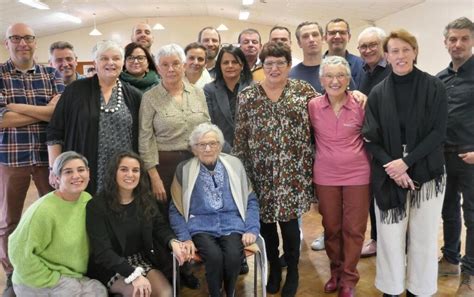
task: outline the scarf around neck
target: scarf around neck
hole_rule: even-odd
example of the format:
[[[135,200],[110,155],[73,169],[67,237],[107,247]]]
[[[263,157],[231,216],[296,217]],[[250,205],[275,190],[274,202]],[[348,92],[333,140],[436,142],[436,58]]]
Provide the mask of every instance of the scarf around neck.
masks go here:
[[[144,77],[140,78],[138,78],[125,71],[122,71],[120,75],[120,79],[126,82],[135,87],[141,91],[144,92],[160,82],[159,78],[156,72],[152,70],[151,70],[146,73]]]
[[[444,171],[444,160],[441,147],[443,139],[439,139],[439,145],[425,156],[414,163],[407,172],[412,179],[418,183],[420,187],[427,182],[435,178],[432,188],[428,190],[422,196],[421,191],[409,191],[398,186],[386,173],[381,161],[373,157],[372,166],[372,187],[377,205],[381,212],[381,220],[385,223],[397,223],[406,216],[406,208],[407,194],[411,198],[410,206],[420,206],[420,202],[434,197],[433,190],[437,193],[441,190],[444,183],[443,175]],[[411,97],[413,99],[406,118],[406,151],[410,153],[433,131],[436,123],[445,113],[440,110],[443,106],[442,101],[444,92],[440,91],[439,84],[434,83],[430,76],[414,67],[414,73]],[[389,156],[394,160],[404,157],[400,129],[400,123],[397,112],[394,79],[392,73],[379,86],[377,94],[377,104],[375,110],[369,106],[366,111],[364,126],[362,132],[366,141],[376,143],[382,146]]]

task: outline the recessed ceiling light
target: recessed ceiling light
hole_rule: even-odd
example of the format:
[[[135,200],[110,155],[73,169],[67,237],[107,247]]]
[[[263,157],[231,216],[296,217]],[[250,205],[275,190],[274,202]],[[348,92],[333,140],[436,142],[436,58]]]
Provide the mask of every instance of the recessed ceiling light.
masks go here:
[[[247,20],[249,18],[250,12],[248,11],[240,11],[239,14],[239,20]]]
[[[42,10],[46,10],[50,9],[48,5],[38,0],[19,0],[20,3],[27,5],[34,8]]]
[[[57,12],[59,13],[56,13],[56,16],[66,21],[72,22],[78,24],[82,23],[82,20],[79,18],[70,14],[61,12]]]

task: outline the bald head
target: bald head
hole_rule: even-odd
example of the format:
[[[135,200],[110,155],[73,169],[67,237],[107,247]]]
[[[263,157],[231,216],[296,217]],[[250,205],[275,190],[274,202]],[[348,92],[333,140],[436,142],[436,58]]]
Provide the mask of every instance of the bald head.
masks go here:
[[[154,40],[154,38],[152,34],[152,30],[150,25],[145,23],[138,23],[133,29],[131,37],[131,41],[135,43],[139,44],[146,48],[149,52],[150,50]]]
[[[35,36],[35,34],[32,28],[28,25],[24,23],[17,23],[10,25],[7,29],[5,35],[5,40],[9,38],[10,36],[15,35],[11,32],[16,32],[20,31],[25,32],[29,35]]]
[[[36,39],[34,31],[27,25],[23,23],[16,23],[9,26],[6,32],[4,42],[5,46],[9,52],[10,58],[15,66],[20,69],[24,70],[29,69],[33,66],[33,61],[34,53],[36,49]]]

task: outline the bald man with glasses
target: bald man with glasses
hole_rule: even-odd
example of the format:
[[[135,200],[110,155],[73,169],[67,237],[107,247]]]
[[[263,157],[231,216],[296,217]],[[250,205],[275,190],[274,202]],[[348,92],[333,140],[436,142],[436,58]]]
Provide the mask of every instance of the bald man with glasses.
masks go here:
[[[9,58],[5,63],[0,65],[0,127],[0,191],[0,262],[7,276],[7,280],[3,296],[15,296],[12,286],[11,279],[13,268],[8,257],[8,237],[14,230],[20,219],[24,202],[32,178],[41,197],[52,190],[49,184],[48,156],[46,144],[46,126],[53,112],[60,93],[65,89],[60,73],[53,68],[40,65],[34,61],[34,54],[37,46],[35,33],[27,24],[17,23],[8,27],[4,41],[5,46],[9,53]]]

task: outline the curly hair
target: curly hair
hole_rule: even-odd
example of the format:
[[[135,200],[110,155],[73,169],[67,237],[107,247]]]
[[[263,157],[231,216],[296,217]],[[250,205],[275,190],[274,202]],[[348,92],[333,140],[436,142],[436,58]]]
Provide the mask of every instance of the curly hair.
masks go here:
[[[157,204],[153,194],[150,188],[150,183],[147,172],[145,170],[143,160],[135,153],[128,151],[122,151],[124,152],[119,152],[112,157],[108,162],[104,179],[104,184],[101,191],[99,192],[97,196],[103,199],[110,210],[120,216],[122,215],[122,209],[119,200],[119,190],[116,177],[122,159],[127,158],[131,158],[136,160],[139,162],[140,170],[140,176],[138,184],[133,190],[132,195],[137,204],[137,208],[140,210],[137,215],[143,214],[146,220],[150,220],[157,214],[158,210]]]

